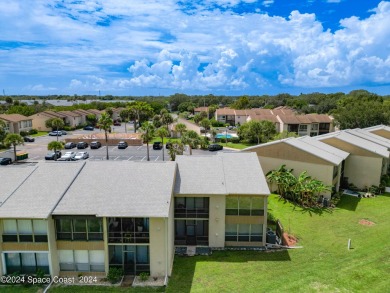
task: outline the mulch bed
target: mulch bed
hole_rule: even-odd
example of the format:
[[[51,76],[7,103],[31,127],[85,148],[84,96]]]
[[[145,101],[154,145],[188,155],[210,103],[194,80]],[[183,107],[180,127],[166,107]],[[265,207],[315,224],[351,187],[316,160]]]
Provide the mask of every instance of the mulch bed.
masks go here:
[[[287,234],[289,233],[284,232],[283,235],[283,244],[290,247],[295,245],[298,241],[296,237],[292,235]]]
[[[366,226],[371,226],[375,225],[375,223],[366,219],[361,219],[360,221],[359,219],[359,224]]]

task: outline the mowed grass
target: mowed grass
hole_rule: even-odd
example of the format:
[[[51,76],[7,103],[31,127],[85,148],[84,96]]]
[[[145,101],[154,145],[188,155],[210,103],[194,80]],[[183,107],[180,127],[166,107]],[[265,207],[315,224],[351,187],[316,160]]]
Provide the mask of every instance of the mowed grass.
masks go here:
[[[269,210],[274,216],[282,221],[285,230],[290,232],[299,238],[299,244],[303,249],[291,249],[287,251],[270,252],[226,251],[214,252],[211,257],[204,256],[192,257],[175,257],[173,274],[166,292],[389,292],[390,278],[390,196],[386,195],[367,199],[360,199],[352,197],[343,197],[338,207],[332,210],[316,213],[297,208],[273,195],[269,201]],[[366,219],[375,222],[375,226],[364,226],[358,223],[360,219]],[[349,237],[352,241],[352,249],[348,251],[347,246]]]

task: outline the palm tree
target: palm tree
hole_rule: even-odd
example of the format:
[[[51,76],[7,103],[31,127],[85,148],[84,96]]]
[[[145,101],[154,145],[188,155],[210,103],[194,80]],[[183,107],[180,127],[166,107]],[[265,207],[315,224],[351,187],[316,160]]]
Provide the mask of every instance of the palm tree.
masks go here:
[[[130,110],[128,109],[124,109],[120,112],[120,116],[122,120],[125,124],[125,133],[127,133],[127,124],[129,120],[130,114]]]
[[[171,159],[171,161],[175,161],[176,156],[179,155],[183,155],[184,150],[184,146],[183,143],[179,142],[175,143],[172,143],[171,147],[168,150],[168,154],[170,155]]]
[[[169,134],[168,130],[164,127],[162,127],[158,128],[155,132],[155,135],[161,138],[163,147],[162,150],[163,160],[164,162],[164,137],[168,137],[169,135]]]
[[[174,122],[174,120],[171,114],[167,112],[161,114],[161,123],[164,125],[166,125],[166,128],[169,129],[169,124],[170,124]],[[163,110],[165,110],[164,108]]]
[[[5,138],[4,140],[4,144],[8,146],[13,146],[14,151],[14,155],[15,161],[17,161],[16,150],[16,146],[19,145],[23,145],[24,143],[23,137],[18,134],[12,133],[8,133]]]
[[[198,134],[194,131],[192,130],[188,130],[190,131],[185,132],[181,138],[181,142],[185,145],[189,145],[190,155],[192,155],[192,150],[193,148],[197,148],[200,144],[200,138]]]
[[[147,161],[150,161],[149,152],[149,142],[153,140],[154,136],[155,128],[153,125],[148,122],[144,122],[141,127],[142,132],[143,130],[142,137],[143,141],[146,142],[147,146]]]
[[[100,129],[103,129],[105,133],[106,149],[106,160],[109,160],[108,149],[108,131],[110,131],[113,124],[113,120],[111,118],[108,113],[102,113],[102,114],[98,121],[97,125],[98,125]]]
[[[179,123],[175,125],[175,130],[178,134],[179,132],[180,137],[182,137],[183,133],[187,131],[187,126],[183,123]]]
[[[56,129],[57,133],[57,142],[58,140],[58,130],[64,126],[64,121],[62,119],[58,118],[51,118],[46,121],[45,124],[48,128]]]
[[[62,150],[64,148],[64,144],[63,142],[55,141],[51,141],[48,145],[47,149],[49,150],[53,150],[55,154],[54,159],[55,157],[55,161],[57,161],[57,155],[56,151],[58,150]]]
[[[2,120],[0,118],[0,145],[1,145],[6,135],[6,123]]]
[[[200,126],[204,128],[205,132],[205,136],[207,136],[207,130],[210,128],[211,124],[210,120],[206,118],[205,118],[201,120],[199,124]]]

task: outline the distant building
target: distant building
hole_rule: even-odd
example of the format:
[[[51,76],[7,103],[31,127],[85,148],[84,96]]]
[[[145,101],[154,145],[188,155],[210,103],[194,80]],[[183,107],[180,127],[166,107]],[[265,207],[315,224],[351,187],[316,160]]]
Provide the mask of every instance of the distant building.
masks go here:
[[[4,121],[6,125],[5,130],[6,132],[19,134],[22,130],[23,131],[27,132],[32,129],[32,119],[23,115],[19,114],[0,114],[0,120]]]

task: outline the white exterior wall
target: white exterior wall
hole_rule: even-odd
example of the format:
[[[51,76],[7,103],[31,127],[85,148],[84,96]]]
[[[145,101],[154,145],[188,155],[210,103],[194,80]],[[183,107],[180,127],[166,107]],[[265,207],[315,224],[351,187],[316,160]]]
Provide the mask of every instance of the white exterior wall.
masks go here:
[[[210,195],[209,204],[209,247],[224,247],[225,237],[225,220],[226,198],[224,195]]]
[[[355,155],[351,154],[346,160],[345,165],[344,176],[348,178],[348,182],[353,184],[360,188],[364,188],[373,185],[379,186],[382,173],[382,166],[383,158],[379,157],[378,158],[372,157],[367,157]]]
[[[297,177],[301,173],[305,171],[313,178],[322,181],[326,185],[333,186],[333,165],[322,165],[310,163],[281,159],[265,157],[259,157],[259,160],[264,173],[266,174],[270,171],[277,169],[282,165],[286,165],[286,168],[293,169],[293,174]],[[331,193],[330,191],[323,194],[326,197],[330,198]],[[270,186],[271,192],[276,191],[276,186]],[[340,171],[337,176],[339,182],[340,175]]]
[[[247,122],[249,116],[247,115],[235,115],[235,125],[237,125],[239,123],[241,125],[246,122]]]

